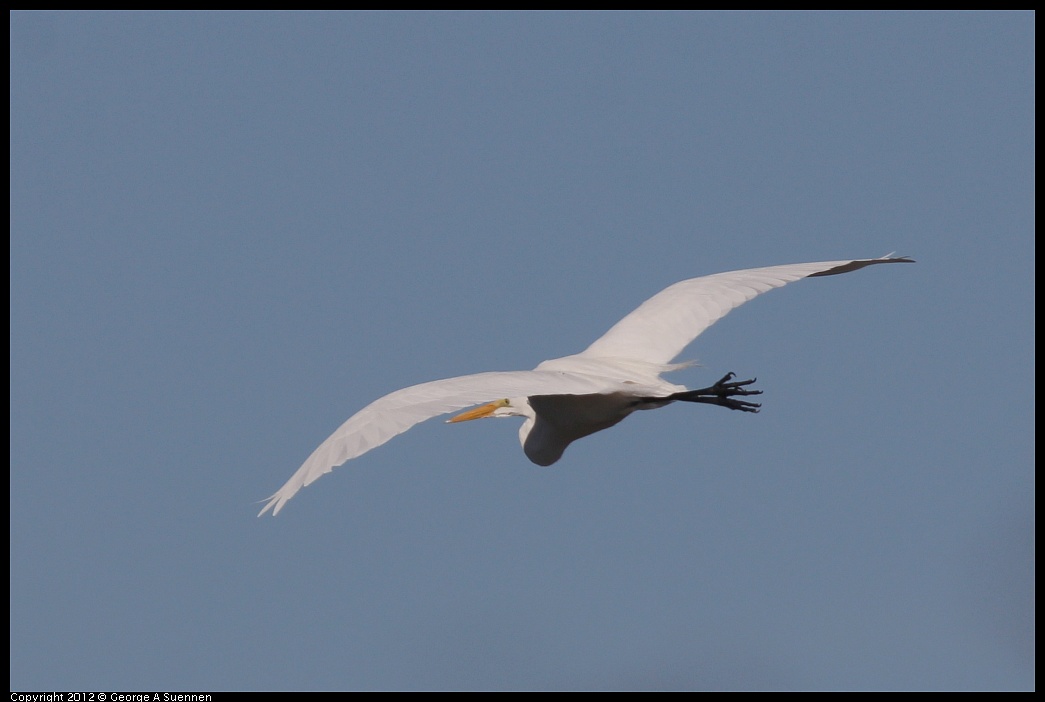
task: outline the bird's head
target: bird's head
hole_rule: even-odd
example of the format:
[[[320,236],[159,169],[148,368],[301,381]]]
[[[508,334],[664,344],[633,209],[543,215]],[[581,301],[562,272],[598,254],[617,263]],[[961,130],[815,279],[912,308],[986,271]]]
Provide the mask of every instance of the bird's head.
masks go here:
[[[455,423],[477,419],[492,417],[505,417],[518,416],[530,418],[535,416],[526,397],[521,398],[502,398],[471,409],[455,416],[447,420],[448,423]]]

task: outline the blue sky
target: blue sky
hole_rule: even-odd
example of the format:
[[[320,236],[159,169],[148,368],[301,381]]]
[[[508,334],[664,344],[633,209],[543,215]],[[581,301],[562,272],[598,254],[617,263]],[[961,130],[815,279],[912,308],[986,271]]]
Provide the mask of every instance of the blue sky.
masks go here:
[[[1024,13],[900,14],[430,13],[15,13],[11,16],[11,688],[40,690],[635,689],[1032,689],[1034,685],[1034,14]],[[689,405],[643,413],[577,444],[551,469],[532,466],[521,452],[515,422],[426,423],[305,488],[277,518],[255,519],[259,506],[346,417],[379,396],[409,384],[480,371],[529,369],[544,359],[578,352],[651,294],[680,279],[745,267],[883,255],[894,250],[919,262],[800,282],[759,298],[719,322],[682,355],[702,363],[671,378],[697,388],[730,371],[759,378],[764,408],[758,416]]]

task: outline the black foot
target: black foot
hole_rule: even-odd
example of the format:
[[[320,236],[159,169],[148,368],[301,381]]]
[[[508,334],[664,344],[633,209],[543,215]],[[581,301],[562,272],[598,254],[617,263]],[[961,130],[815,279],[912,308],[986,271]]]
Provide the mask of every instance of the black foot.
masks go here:
[[[710,387],[680,392],[668,396],[668,400],[712,404],[725,407],[734,410],[757,413],[761,404],[734,399],[737,396],[746,396],[763,394],[760,390],[747,389],[746,386],[753,384],[756,380],[732,381],[736,373],[730,372]]]

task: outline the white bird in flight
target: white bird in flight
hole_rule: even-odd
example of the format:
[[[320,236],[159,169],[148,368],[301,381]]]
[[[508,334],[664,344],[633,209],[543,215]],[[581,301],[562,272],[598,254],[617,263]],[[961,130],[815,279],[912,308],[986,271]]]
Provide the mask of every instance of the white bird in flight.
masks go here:
[[[352,416],[318,447],[282,487],[268,499],[258,517],[271,510],[275,516],[299,490],[340,465],[383,444],[418,423],[443,414],[486,403],[446,421],[457,422],[487,417],[524,417],[519,436],[525,454],[534,463],[545,467],[556,462],[571,442],[617,424],[634,411],[659,408],[677,401],[711,404],[746,412],[758,412],[759,404],[736,398],[762,394],[748,387],[756,380],[735,381],[731,372],[710,387],[693,390],[663,380],[660,374],[690,365],[671,363],[691,341],[731,310],[765,292],[803,278],[843,274],[876,264],[914,262],[909,257],[889,257],[795,264],[732,271],[685,280],[672,285],[647,300],[581,353],[542,362],[532,371],[487,372],[429,382],[401,389],[378,399]]]

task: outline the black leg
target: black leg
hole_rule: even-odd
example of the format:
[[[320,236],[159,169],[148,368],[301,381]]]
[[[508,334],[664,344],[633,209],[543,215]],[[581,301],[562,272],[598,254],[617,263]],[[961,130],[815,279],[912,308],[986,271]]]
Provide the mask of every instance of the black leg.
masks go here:
[[[730,372],[713,385],[706,388],[675,393],[664,398],[669,401],[679,401],[710,404],[726,407],[730,409],[754,413],[759,411],[760,403],[749,402],[732,398],[739,396],[746,396],[763,394],[760,390],[747,389],[747,386],[753,384],[756,380],[733,381],[735,373]]]

